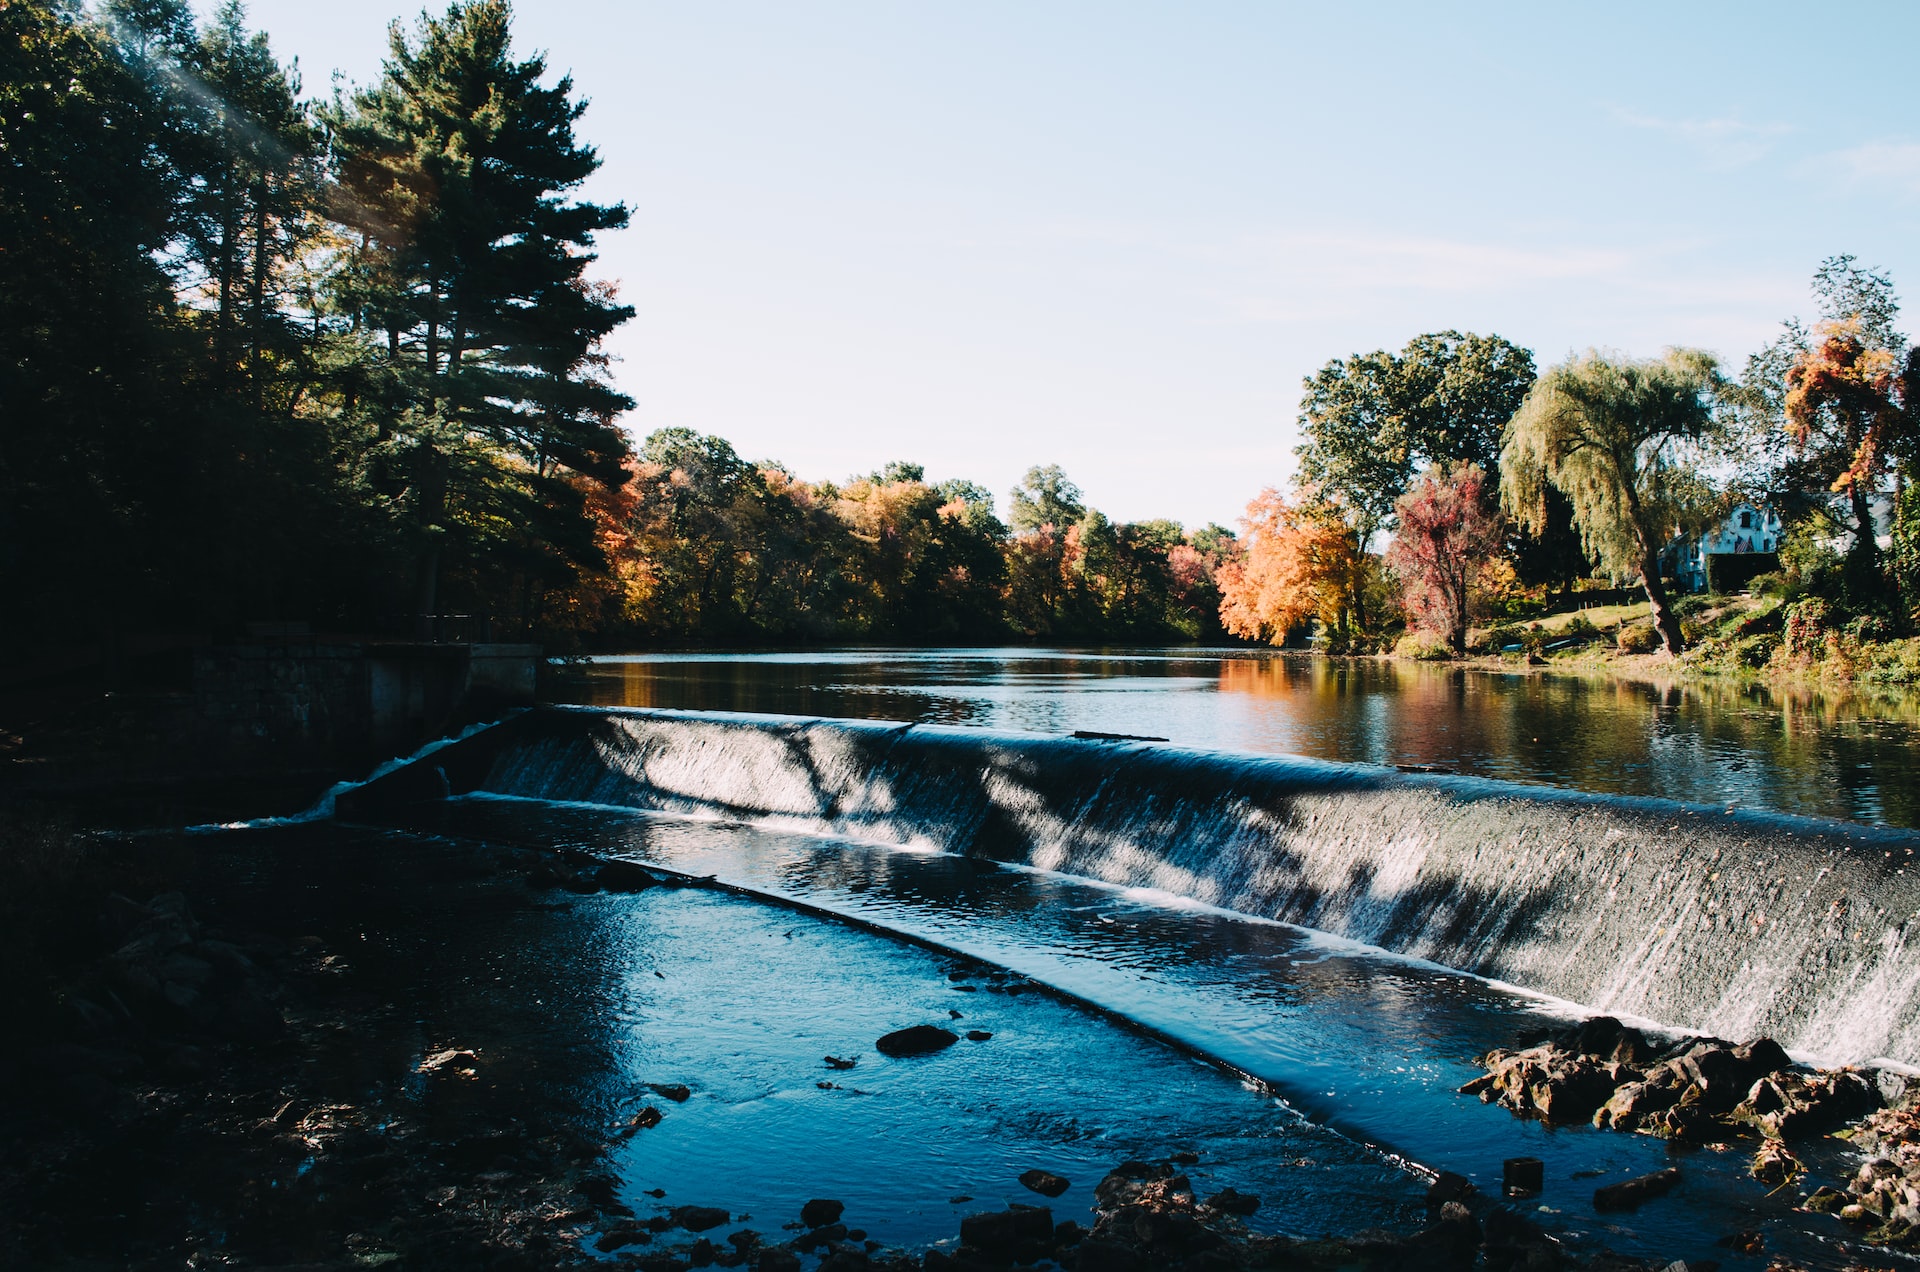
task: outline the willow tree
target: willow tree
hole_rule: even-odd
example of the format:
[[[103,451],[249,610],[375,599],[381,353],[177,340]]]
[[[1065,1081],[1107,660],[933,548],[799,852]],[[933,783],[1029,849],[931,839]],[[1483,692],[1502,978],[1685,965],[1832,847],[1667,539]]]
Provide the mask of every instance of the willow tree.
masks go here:
[[[1668,654],[1684,651],[1683,635],[1660,579],[1657,563],[1659,550],[1674,533],[1699,521],[1707,505],[1706,488],[1694,464],[1698,447],[1716,427],[1711,402],[1724,384],[1710,353],[1676,348],[1657,360],[1618,359],[1593,351],[1550,370],[1534,386],[1505,430],[1500,459],[1502,504],[1529,530],[1544,524],[1549,487],[1567,496],[1586,551],[1615,577],[1638,576],[1647,595],[1653,620]]]

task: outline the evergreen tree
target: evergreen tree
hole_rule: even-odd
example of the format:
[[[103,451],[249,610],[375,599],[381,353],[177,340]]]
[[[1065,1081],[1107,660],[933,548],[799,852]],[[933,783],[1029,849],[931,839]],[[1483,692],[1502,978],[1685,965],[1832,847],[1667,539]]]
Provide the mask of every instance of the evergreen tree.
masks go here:
[[[573,134],[584,108],[566,76],[548,88],[544,58],[515,59],[510,46],[511,7],[502,0],[473,0],[421,21],[411,37],[396,23],[380,82],[333,113],[340,194],[335,213],[358,239],[335,293],[360,335],[382,341],[392,374],[384,401],[366,402],[377,484],[415,547],[415,614],[436,610],[443,562],[453,564],[475,586],[481,574],[506,569],[523,588],[522,618],[530,622],[538,589],[599,563],[575,475],[617,483],[627,443],[611,420],[632,402],[605,383],[598,343],[633,312],[585,277],[595,234],[626,224],[627,209],[569,197],[601,163]]]

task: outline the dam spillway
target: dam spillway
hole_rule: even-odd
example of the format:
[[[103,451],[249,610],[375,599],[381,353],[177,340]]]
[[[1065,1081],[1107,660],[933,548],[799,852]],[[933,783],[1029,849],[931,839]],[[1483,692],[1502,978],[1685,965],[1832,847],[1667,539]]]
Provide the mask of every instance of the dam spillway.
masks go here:
[[[1829,1062],[1920,1061],[1920,956],[1907,947],[1920,913],[1917,833],[1356,765],[924,725],[644,710],[544,708],[524,713],[342,797],[339,815],[353,819],[390,800],[479,793],[739,820],[911,849],[957,854],[1163,893],[1317,931],[1619,1014],[1732,1038],[1771,1035],[1794,1051]]]

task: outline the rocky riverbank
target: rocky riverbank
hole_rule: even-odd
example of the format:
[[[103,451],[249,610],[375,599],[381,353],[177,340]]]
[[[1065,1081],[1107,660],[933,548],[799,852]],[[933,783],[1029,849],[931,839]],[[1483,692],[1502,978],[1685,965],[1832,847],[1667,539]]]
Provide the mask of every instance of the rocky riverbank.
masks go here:
[[[1055,1213],[1070,1182],[1037,1166],[1005,1184],[1031,1193],[1033,1204],[964,1214],[950,1238],[909,1249],[882,1245],[861,1225],[885,1221],[820,1197],[794,1214],[734,1214],[699,1197],[634,1191],[619,1169],[621,1146],[642,1145],[690,1096],[678,1078],[610,1101],[587,1098],[517,1042],[542,1029],[565,1041],[593,1032],[570,1014],[563,976],[517,962],[519,984],[484,1000],[499,1019],[492,1035],[448,1025],[472,1012],[398,997],[403,983],[377,969],[439,956],[468,979],[515,921],[541,929],[596,893],[647,891],[662,884],[645,868],[588,857],[441,841],[401,875],[367,875],[368,855],[391,851],[385,838],[345,852],[339,830],[333,859],[261,859],[262,876],[235,890],[193,857],[196,839],[72,839],[65,847],[107,854],[62,900],[58,954],[13,1005],[17,1042],[0,1055],[6,1089],[26,1094],[0,1109],[0,1265],[38,1268],[525,1269],[545,1268],[968,1269],[1044,1267],[1106,1272],[1168,1268],[1591,1268],[1616,1272],[1665,1266],[1567,1251],[1519,1210],[1444,1176],[1429,1190],[1426,1223],[1358,1232],[1337,1212],[1323,1226],[1346,1237],[1283,1236],[1261,1230],[1262,1200],[1228,1188],[1195,1188],[1208,1164],[1185,1152],[1119,1163],[1096,1186],[1092,1211]],[[919,1025],[872,1042],[883,1057],[1002,1043]],[[428,892],[441,907],[457,896],[472,925],[413,940]]]
[[[1776,1042],[1763,1038],[1736,1045],[1721,1039],[1686,1036],[1660,1043],[1610,1017],[1595,1017],[1542,1042],[1512,1050],[1495,1050],[1482,1059],[1488,1073],[1461,1087],[1461,1092],[1558,1126],[1590,1121],[1596,1127],[1657,1136],[1681,1145],[1743,1146],[1754,1153],[1751,1172],[1760,1186],[1772,1191],[1795,1190],[1805,1211],[1837,1216],[1869,1244],[1920,1250],[1920,1090],[1899,1074],[1858,1068],[1818,1069],[1796,1064]],[[1818,1183],[1803,1158],[1806,1143],[1827,1137],[1851,1142],[1865,1160],[1830,1183]],[[1643,1189],[1650,1195],[1679,1178],[1677,1167],[1670,1180],[1649,1178]]]

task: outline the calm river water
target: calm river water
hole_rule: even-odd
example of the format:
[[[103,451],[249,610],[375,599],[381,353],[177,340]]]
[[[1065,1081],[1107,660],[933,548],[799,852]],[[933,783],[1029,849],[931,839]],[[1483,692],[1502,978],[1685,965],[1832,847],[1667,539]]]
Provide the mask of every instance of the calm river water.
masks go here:
[[[591,704],[874,718],[1060,733],[1082,730],[1160,736],[1182,745],[1395,765],[1436,766],[1474,775],[1909,827],[1920,826],[1920,697],[1900,691],[1787,690],[1731,680],[1662,685],[1549,673],[1505,673],[1369,660],[1344,661],[1266,651],[1186,649],[1095,650],[1007,648],[618,655],[572,665],[556,677],[556,698]]]

